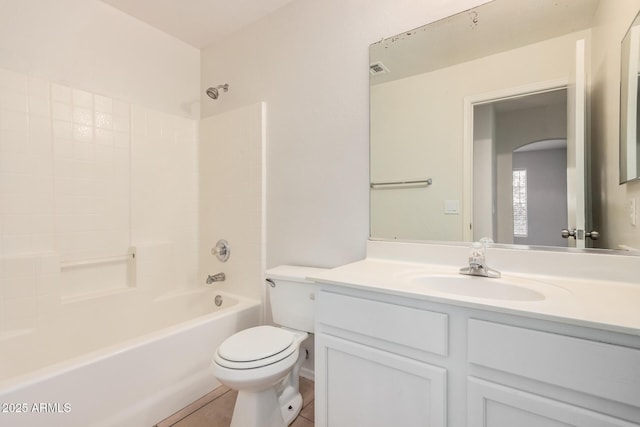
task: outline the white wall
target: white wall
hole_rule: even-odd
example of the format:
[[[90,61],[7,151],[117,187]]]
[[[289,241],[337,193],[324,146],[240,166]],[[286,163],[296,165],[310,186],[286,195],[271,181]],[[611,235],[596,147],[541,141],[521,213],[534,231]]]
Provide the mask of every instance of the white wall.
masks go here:
[[[631,225],[628,204],[634,198],[640,204],[640,181],[619,185],[619,122],[620,46],[626,30],[634,19],[640,7],[640,0],[627,0],[614,2],[602,1],[596,16],[597,22],[593,30],[592,67],[593,72],[591,80],[592,93],[591,130],[592,157],[591,163],[594,228],[601,232],[601,240],[594,243],[600,247],[616,248],[620,244],[640,249],[640,217],[636,211],[636,226]]]
[[[267,129],[267,266],[284,263],[335,266],[364,257],[368,228],[368,123],[368,46],[373,42],[448,15],[467,9],[483,2],[474,0],[452,2],[445,0],[379,0],[373,3],[363,0],[298,0],[236,34],[202,51],[202,87],[230,83],[230,90],[216,101],[205,100],[202,107],[204,117],[264,100],[270,108]]]
[[[198,104],[200,99],[199,82],[200,51],[98,0],[0,0],[0,67],[41,77],[55,82],[120,99],[177,115],[197,118],[199,111]]]

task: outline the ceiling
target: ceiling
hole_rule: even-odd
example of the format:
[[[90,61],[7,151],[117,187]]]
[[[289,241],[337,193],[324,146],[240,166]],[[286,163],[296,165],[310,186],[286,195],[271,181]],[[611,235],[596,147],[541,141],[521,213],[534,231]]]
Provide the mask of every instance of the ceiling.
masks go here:
[[[210,45],[277,10],[293,0],[235,0],[231,1],[219,0],[101,0],[106,3],[197,48],[203,48]]]

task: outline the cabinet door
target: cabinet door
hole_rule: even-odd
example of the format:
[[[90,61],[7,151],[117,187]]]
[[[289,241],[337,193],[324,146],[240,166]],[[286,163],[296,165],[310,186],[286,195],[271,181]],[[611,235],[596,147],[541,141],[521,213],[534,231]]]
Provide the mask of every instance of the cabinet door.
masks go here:
[[[467,427],[570,427],[574,426],[585,427],[638,427],[638,425],[602,414],[561,402],[475,378],[469,376],[468,383],[468,394]]]
[[[408,427],[446,426],[446,370],[394,354],[347,341],[339,338],[319,333],[316,337],[316,426],[321,427],[352,427],[356,426],[379,427],[399,426]]]

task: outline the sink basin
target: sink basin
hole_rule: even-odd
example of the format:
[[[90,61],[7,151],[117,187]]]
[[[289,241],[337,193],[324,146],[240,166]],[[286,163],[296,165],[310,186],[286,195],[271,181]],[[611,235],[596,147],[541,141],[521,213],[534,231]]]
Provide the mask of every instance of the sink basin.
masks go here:
[[[546,299],[544,294],[536,290],[522,285],[527,281],[519,280],[501,279],[470,276],[457,276],[430,275],[415,277],[411,279],[412,284],[427,288],[435,292],[480,298],[516,301],[538,301]]]

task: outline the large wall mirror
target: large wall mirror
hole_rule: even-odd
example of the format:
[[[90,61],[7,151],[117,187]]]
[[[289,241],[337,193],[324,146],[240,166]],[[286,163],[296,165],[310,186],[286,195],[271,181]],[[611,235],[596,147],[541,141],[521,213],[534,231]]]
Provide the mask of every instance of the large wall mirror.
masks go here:
[[[637,16],[627,32],[622,42],[621,57],[620,117],[620,182],[624,183],[630,181],[640,179],[640,135],[638,131],[640,110],[638,107],[640,87],[637,82],[640,78],[640,16]]]
[[[490,237],[497,243],[559,247],[599,247],[598,233],[592,225],[589,133],[591,49],[600,42],[595,38],[594,25],[612,14],[600,6],[610,0],[495,0],[475,8],[373,44],[370,48],[371,237],[375,239],[421,240],[461,242]]]

